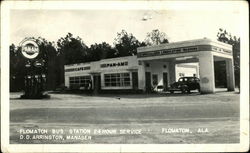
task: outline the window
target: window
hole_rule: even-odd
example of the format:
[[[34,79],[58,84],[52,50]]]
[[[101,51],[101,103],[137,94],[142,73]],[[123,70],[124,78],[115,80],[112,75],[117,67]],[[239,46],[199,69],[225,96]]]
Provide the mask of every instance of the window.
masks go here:
[[[184,77],[186,75],[183,73],[179,73],[179,74],[180,77]]]
[[[69,79],[69,83],[71,87],[88,87],[90,80],[91,82],[91,77],[89,76],[79,76],[75,77],[70,77]]]
[[[189,81],[190,82],[194,82],[195,81],[194,78],[189,78],[188,82]]]
[[[131,83],[130,78],[130,74],[128,73],[115,73],[111,74],[104,74],[104,80],[105,86],[110,87],[116,87],[125,86],[129,86],[131,85],[130,81]]]
[[[180,82],[187,82],[188,80],[188,78],[181,78],[177,81]]]

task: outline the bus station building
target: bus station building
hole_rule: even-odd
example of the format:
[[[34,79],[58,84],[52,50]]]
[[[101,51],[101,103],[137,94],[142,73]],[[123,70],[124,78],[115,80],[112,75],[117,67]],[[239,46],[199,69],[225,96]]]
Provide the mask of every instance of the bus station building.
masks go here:
[[[228,91],[234,91],[235,86],[234,77],[233,57],[232,52],[232,46],[224,43],[205,38],[203,39],[199,39],[162,44],[153,46],[139,47],[136,56],[130,56],[100,60],[94,62],[65,65],[65,86],[71,89],[86,89],[90,83],[91,84],[91,88],[96,93],[104,91],[139,91],[146,92],[150,90],[157,90],[160,85],[164,89],[166,89],[180,77],[185,76],[194,76],[200,78],[200,89],[201,93],[215,93],[215,84],[214,63],[217,61],[225,61],[226,79],[227,87]]]

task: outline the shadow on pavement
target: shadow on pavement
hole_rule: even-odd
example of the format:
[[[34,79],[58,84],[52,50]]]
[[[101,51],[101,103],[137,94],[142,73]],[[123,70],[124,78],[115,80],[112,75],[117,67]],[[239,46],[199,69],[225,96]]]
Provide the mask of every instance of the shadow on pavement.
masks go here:
[[[71,92],[73,91],[67,92],[60,92],[48,91],[48,94],[52,95],[50,99],[43,99],[46,100],[61,99],[53,96],[54,95],[72,95],[86,97],[105,97],[110,98],[108,97],[120,99],[121,98],[129,98],[134,99],[132,98],[141,99],[149,98],[162,97],[176,97],[195,96],[200,96],[205,95],[207,94],[202,94],[196,91],[194,91],[190,93],[183,93],[176,91],[178,92],[173,93],[165,92],[147,93],[108,93],[95,94],[83,92],[84,91],[79,91]],[[219,89],[221,90],[216,89],[216,92],[213,94],[217,94],[226,93],[229,92],[225,89]],[[21,100],[20,95],[15,95],[14,97],[10,97],[10,100]],[[235,93],[235,94],[239,94],[239,92],[237,91],[231,91]],[[31,99],[34,100],[40,100],[38,99]]]
[[[118,93],[120,94],[114,93],[116,94],[108,93],[94,94],[81,92],[77,92],[65,93],[67,92],[62,93],[58,93],[50,92],[53,94],[65,94],[70,95],[85,96],[102,97],[106,97],[123,98],[141,98],[141,99],[145,98],[162,97],[172,97],[189,96],[195,96],[202,95],[198,92],[184,93],[184,94],[180,92],[172,93],[165,92],[153,93],[128,93]]]

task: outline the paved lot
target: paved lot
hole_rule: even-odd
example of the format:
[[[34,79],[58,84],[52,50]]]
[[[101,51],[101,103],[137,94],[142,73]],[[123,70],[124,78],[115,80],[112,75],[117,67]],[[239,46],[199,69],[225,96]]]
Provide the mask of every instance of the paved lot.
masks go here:
[[[232,92],[220,92],[215,94],[201,95],[197,93],[187,94],[151,94],[129,95],[106,95],[93,96],[81,94],[51,94],[51,99],[41,100],[24,100],[19,99],[20,93],[11,93],[10,98],[10,142],[13,143],[170,143],[235,143],[239,142],[239,94]],[[48,131],[47,135],[53,135],[52,129],[58,130],[58,139],[50,139],[42,137],[33,137],[33,135],[39,135],[39,133],[20,133],[20,129],[26,130],[47,129]],[[80,129],[90,131],[90,133],[79,133]],[[20,138],[20,135],[30,135],[31,138]],[[64,133],[59,133],[61,128]],[[76,133],[72,133],[75,128]]]

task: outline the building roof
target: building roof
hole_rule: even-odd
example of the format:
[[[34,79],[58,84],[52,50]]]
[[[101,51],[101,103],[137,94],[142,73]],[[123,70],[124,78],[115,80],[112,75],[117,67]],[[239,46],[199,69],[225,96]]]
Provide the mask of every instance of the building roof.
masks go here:
[[[158,50],[168,49],[177,48],[190,46],[207,45],[212,45],[216,46],[230,50],[232,50],[232,46],[228,44],[214,40],[206,38],[202,38],[204,39],[198,39],[182,41],[170,43],[166,43],[158,45],[150,46],[141,47],[137,48],[137,51],[138,53],[141,52],[151,51]]]

